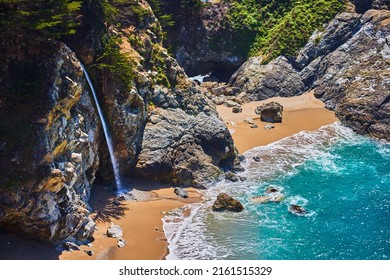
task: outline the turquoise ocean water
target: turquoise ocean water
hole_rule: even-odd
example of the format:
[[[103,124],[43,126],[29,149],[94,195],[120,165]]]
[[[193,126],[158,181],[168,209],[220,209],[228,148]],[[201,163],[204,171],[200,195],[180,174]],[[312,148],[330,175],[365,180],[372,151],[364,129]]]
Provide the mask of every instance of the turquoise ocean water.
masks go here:
[[[305,260],[310,259],[341,260],[390,259],[390,143],[375,141],[355,134],[349,129],[335,123],[314,132],[301,132],[293,136],[264,147],[258,147],[245,153],[245,172],[241,174],[247,180],[236,182],[220,182],[205,192],[206,203],[184,206],[191,208],[191,216],[183,218],[179,210],[165,217],[164,224],[170,251],[167,259],[278,259],[285,260],[292,259]],[[211,206],[218,193],[223,191],[240,200],[244,205],[245,211],[238,213],[216,213],[211,211]],[[251,202],[251,198],[257,195],[263,195],[268,186],[273,186],[281,191],[285,198],[279,203],[258,204]],[[288,206],[292,204],[297,204],[307,209],[307,215],[299,216],[289,213]],[[255,156],[261,157],[259,163],[254,160]]]

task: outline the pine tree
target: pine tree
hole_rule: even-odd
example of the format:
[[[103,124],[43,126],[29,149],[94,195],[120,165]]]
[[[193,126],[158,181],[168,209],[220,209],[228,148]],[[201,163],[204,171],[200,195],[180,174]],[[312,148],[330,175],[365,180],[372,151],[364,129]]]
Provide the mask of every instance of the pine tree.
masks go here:
[[[56,38],[66,35],[75,33],[75,29],[77,26],[76,15],[80,8],[82,2],[79,0],[36,0],[32,1],[28,0],[0,0],[0,28],[1,32],[15,32],[15,30],[33,30],[38,31],[47,37]]]

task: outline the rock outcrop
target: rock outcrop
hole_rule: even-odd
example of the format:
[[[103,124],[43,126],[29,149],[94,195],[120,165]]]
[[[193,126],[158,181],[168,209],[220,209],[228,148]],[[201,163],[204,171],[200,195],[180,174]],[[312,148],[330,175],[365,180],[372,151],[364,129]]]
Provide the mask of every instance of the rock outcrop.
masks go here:
[[[390,36],[390,11],[384,10],[369,10],[361,19],[361,28],[348,41],[341,45],[334,51],[323,57],[314,69],[311,75],[316,76],[314,84],[315,96],[325,101],[327,107],[334,110],[341,122],[361,134],[366,134],[383,139],[390,140],[390,48],[389,44]]]
[[[234,87],[239,88],[244,92],[251,101],[263,100],[271,97],[278,96],[287,97],[302,94],[304,89],[304,84],[300,76],[286,58],[280,57],[265,65],[262,64],[262,58],[258,57],[252,57],[239,68],[233,75],[230,80],[229,84]]]
[[[113,36],[118,36],[122,38],[121,51],[127,53],[133,66],[134,84],[127,89],[120,85],[112,74],[104,71],[100,82],[100,88],[112,131],[121,174],[125,176],[135,176],[183,186],[203,187],[223,174],[223,170],[232,166],[236,156],[234,145],[230,134],[223,121],[219,118],[212,102],[200,89],[197,85],[189,80],[184,71],[162,46],[162,31],[159,23],[146,2],[142,1],[138,3],[138,8],[143,10],[141,26],[137,15],[128,14],[125,20],[119,20],[121,28],[109,27],[108,32]],[[133,4],[122,4],[121,9],[131,11]]]
[[[282,122],[282,118],[283,106],[280,104],[276,102],[270,102],[263,105],[259,106],[255,109],[255,113],[259,115],[260,115],[260,120],[265,122],[276,123],[280,123]]]
[[[63,44],[55,41],[48,41],[43,38],[20,35],[2,38],[0,46],[1,75],[0,120],[0,226],[4,229],[32,238],[52,241],[69,240],[85,241],[90,237],[94,229],[94,223],[88,216],[90,212],[87,204],[91,188],[99,162],[98,153],[100,131],[98,118],[89,94],[89,89],[78,61],[74,53]]]
[[[193,76],[199,74],[205,74],[210,73],[220,81],[228,81],[230,77],[235,71],[245,60],[245,55],[237,49],[237,42],[234,41],[233,33],[228,23],[228,12],[232,5],[231,3],[216,1],[200,8],[200,11],[193,13],[188,13],[177,19],[177,23],[174,28],[168,32],[168,38],[173,45],[175,50],[175,56],[179,64],[185,69],[189,76]]]
[[[323,32],[315,32],[309,42],[298,54],[296,58],[287,58],[280,57],[266,65],[262,65],[259,57],[252,58],[239,69],[233,76],[230,82],[232,86],[241,87],[253,101],[276,96],[283,96],[298,95],[310,90],[314,90],[315,96],[323,100],[328,108],[333,109],[341,122],[359,133],[390,140],[390,82],[389,71],[390,49],[389,45],[390,37],[389,25],[390,11],[386,10],[369,10],[363,15],[352,13],[342,13],[329,23]]]
[[[131,1],[111,4],[119,12],[108,22],[104,22],[101,4],[86,2],[81,12],[82,23],[74,37],[67,37],[66,41],[73,49],[54,39],[49,39],[40,33],[27,35],[23,33],[1,34],[0,52],[0,83],[2,91],[0,97],[0,220],[1,228],[31,238],[59,242],[63,241],[84,242],[91,236],[95,225],[89,217],[90,209],[87,203],[97,169],[100,176],[106,178],[112,173],[105,141],[100,129],[100,123],[90,96],[90,91],[76,55],[85,62],[95,86],[101,106],[111,132],[116,156],[122,176],[134,176],[186,186],[205,187],[207,183],[223,175],[225,169],[232,168],[236,159],[236,153],[230,133],[218,115],[211,101],[196,85],[188,79],[184,71],[162,46],[162,29],[146,1]]]
[[[220,193],[217,197],[217,198],[212,207],[213,211],[226,211],[224,210],[235,212],[240,212],[244,210],[244,208],[242,204],[237,200],[233,198],[225,193]]]

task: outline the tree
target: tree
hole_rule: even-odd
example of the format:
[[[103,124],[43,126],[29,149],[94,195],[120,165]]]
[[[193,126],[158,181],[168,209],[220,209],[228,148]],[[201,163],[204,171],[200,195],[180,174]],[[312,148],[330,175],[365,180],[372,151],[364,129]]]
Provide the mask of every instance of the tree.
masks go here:
[[[15,32],[15,30],[32,30],[37,31],[50,38],[57,38],[66,35],[75,33],[77,25],[76,16],[81,6],[81,0],[36,0],[32,1],[28,0],[0,0],[0,28],[1,32]]]

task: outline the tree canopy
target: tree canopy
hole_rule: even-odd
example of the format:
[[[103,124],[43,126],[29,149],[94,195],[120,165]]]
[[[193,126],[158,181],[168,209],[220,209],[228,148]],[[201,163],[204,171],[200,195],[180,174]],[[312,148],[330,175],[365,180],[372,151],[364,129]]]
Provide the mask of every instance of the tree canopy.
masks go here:
[[[36,0],[32,1],[28,0],[0,0],[0,28],[1,32],[14,32],[21,29],[37,31],[48,37],[55,38],[70,34],[74,34],[76,32],[77,22],[77,13],[81,7],[82,1],[78,0]]]

